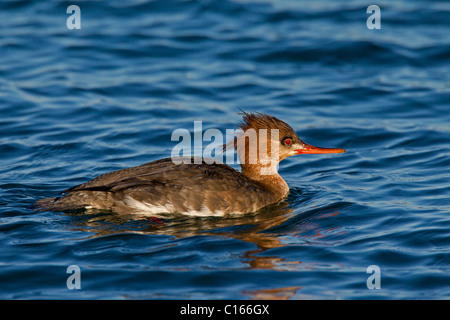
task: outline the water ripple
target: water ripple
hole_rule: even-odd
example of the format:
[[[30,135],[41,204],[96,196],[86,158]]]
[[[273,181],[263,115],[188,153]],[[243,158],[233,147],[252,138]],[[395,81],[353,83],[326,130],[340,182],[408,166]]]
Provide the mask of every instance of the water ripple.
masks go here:
[[[187,1],[178,0],[136,1],[120,2],[87,1],[79,3],[82,13],[82,30],[66,29],[67,6],[64,2],[8,1],[0,3],[2,53],[0,59],[0,178],[0,297],[7,299],[321,299],[449,299],[449,199],[449,70],[448,5],[441,1],[394,2],[382,5],[382,30],[369,30],[366,26],[366,6],[356,1],[317,1],[299,4],[291,1],[243,1],[239,0]],[[203,129],[216,128],[224,131],[235,127],[240,109],[270,113],[288,122],[307,143],[348,149],[343,155],[306,155],[281,162],[280,172],[292,189],[286,201],[255,214],[241,217],[209,218],[127,216],[109,212],[35,212],[30,207],[37,199],[55,196],[62,190],[109,171],[134,166],[170,155],[174,142],[169,139],[174,128],[193,130],[193,121],[203,120]],[[68,290],[66,268],[74,263],[82,269],[82,290]],[[369,290],[366,285],[368,265],[380,266],[382,290]]]

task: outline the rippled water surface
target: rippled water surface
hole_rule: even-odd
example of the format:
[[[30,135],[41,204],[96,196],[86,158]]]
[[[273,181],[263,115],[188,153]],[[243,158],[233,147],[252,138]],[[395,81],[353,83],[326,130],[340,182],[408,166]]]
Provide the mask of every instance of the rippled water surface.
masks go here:
[[[450,52],[449,3],[445,1],[377,1],[381,11],[381,29],[368,30],[366,7],[375,3],[364,1],[311,1],[251,0],[165,1],[79,1],[81,12],[81,30],[69,30],[66,26],[68,2],[60,1],[1,1],[0,11],[0,299],[284,299],[450,299],[450,111],[449,62]],[[322,146],[347,148],[347,153],[335,155],[303,155],[283,160],[279,170],[292,189],[286,201],[262,212],[241,217],[212,218],[127,216],[108,212],[36,212],[29,208],[38,199],[57,196],[58,192],[109,171],[134,166],[169,156],[176,142],[170,140],[173,130],[181,127],[193,132],[194,121],[203,121],[203,128],[232,129],[239,120],[239,108],[272,114],[288,122],[306,142]],[[81,290],[66,288],[68,265],[78,265],[81,271]],[[380,267],[381,288],[369,290],[366,283],[370,264]]]

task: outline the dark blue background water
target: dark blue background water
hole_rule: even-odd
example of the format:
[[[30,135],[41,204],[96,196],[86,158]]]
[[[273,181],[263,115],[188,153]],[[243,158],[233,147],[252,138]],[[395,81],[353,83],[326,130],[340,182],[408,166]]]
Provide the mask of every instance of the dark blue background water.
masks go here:
[[[450,104],[450,7],[448,1],[309,1],[251,0],[165,1],[1,1],[0,11],[0,299],[105,299],[257,299],[272,298],[309,299],[450,299]],[[203,129],[216,128],[222,130],[235,128],[239,109],[269,113],[289,122],[307,143],[348,149],[342,155],[304,155],[283,160],[279,170],[292,189],[286,203],[256,215],[225,218],[198,218],[176,217],[161,220],[103,212],[93,214],[34,211],[29,208],[37,199],[55,196],[62,190],[109,171],[129,167],[168,156],[176,143],[169,139],[176,128],[193,129],[193,121],[203,121]],[[66,28],[67,8],[72,3],[81,8],[81,30],[70,30]],[[376,3],[381,9],[381,30],[368,30],[366,7]],[[368,290],[366,267],[377,264],[381,271],[381,289]],[[78,265],[81,270],[81,290],[66,288],[68,265]]]

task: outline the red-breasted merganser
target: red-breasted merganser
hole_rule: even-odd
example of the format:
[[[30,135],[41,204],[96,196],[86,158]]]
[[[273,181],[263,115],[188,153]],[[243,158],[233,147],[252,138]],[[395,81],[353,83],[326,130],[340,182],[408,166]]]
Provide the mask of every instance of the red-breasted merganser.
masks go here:
[[[276,165],[285,158],[299,154],[343,153],[344,149],[321,148],[309,145],[303,142],[288,124],[268,114],[242,112],[243,121],[237,125],[244,132],[241,136],[224,146],[224,151],[228,148],[236,148],[241,164],[241,173],[225,164],[195,159],[181,163],[180,158],[169,158],[158,160],[135,167],[115,171],[101,175],[94,179],[61,192],[64,196],[57,198],[42,199],[36,202],[36,207],[45,210],[62,211],[86,208],[91,209],[110,210],[120,213],[142,213],[153,214],[176,213],[205,216],[221,216],[229,214],[242,214],[254,212],[284,199],[289,194],[289,187],[276,170]],[[255,150],[255,144],[260,145],[266,144],[264,148],[269,158],[262,156],[258,147]],[[256,132],[257,142],[253,141],[253,146],[248,143],[241,144],[240,141],[251,141],[251,132]],[[256,153],[257,157],[251,157]]]

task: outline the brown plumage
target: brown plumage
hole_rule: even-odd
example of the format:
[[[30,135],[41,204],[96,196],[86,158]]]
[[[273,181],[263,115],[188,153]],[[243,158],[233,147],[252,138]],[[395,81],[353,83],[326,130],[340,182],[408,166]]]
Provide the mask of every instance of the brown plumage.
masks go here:
[[[45,210],[63,211],[84,208],[111,210],[120,213],[145,212],[150,214],[167,213],[180,213],[194,215],[220,215],[255,212],[264,207],[278,202],[287,196],[289,187],[275,169],[278,162],[292,155],[302,153],[331,153],[344,152],[344,149],[329,149],[313,147],[302,142],[293,129],[286,123],[272,116],[260,113],[250,113],[242,112],[243,121],[237,125],[244,132],[230,145],[236,148],[241,160],[241,173],[227,165],[218,163],[208,164],[202,160],[200,165],[192,158],[161,159],[135,167],[115,171],[101,175],[85,183],[63,191],[64,196],[57,198],[43,199],[36,202],[36,207]],[[262,144],[266,148],[270,161],[260,155],[259,148]],[[272,133],[277,133],[277,141],[273,141]],[[251,140],[253,130],[257,140]],[[177,160],[182,159],[184,163],[178,164]],[[252,153],[257,153],[257,157],[252,157]],[[260,129],[268,129],[266,133]]]

